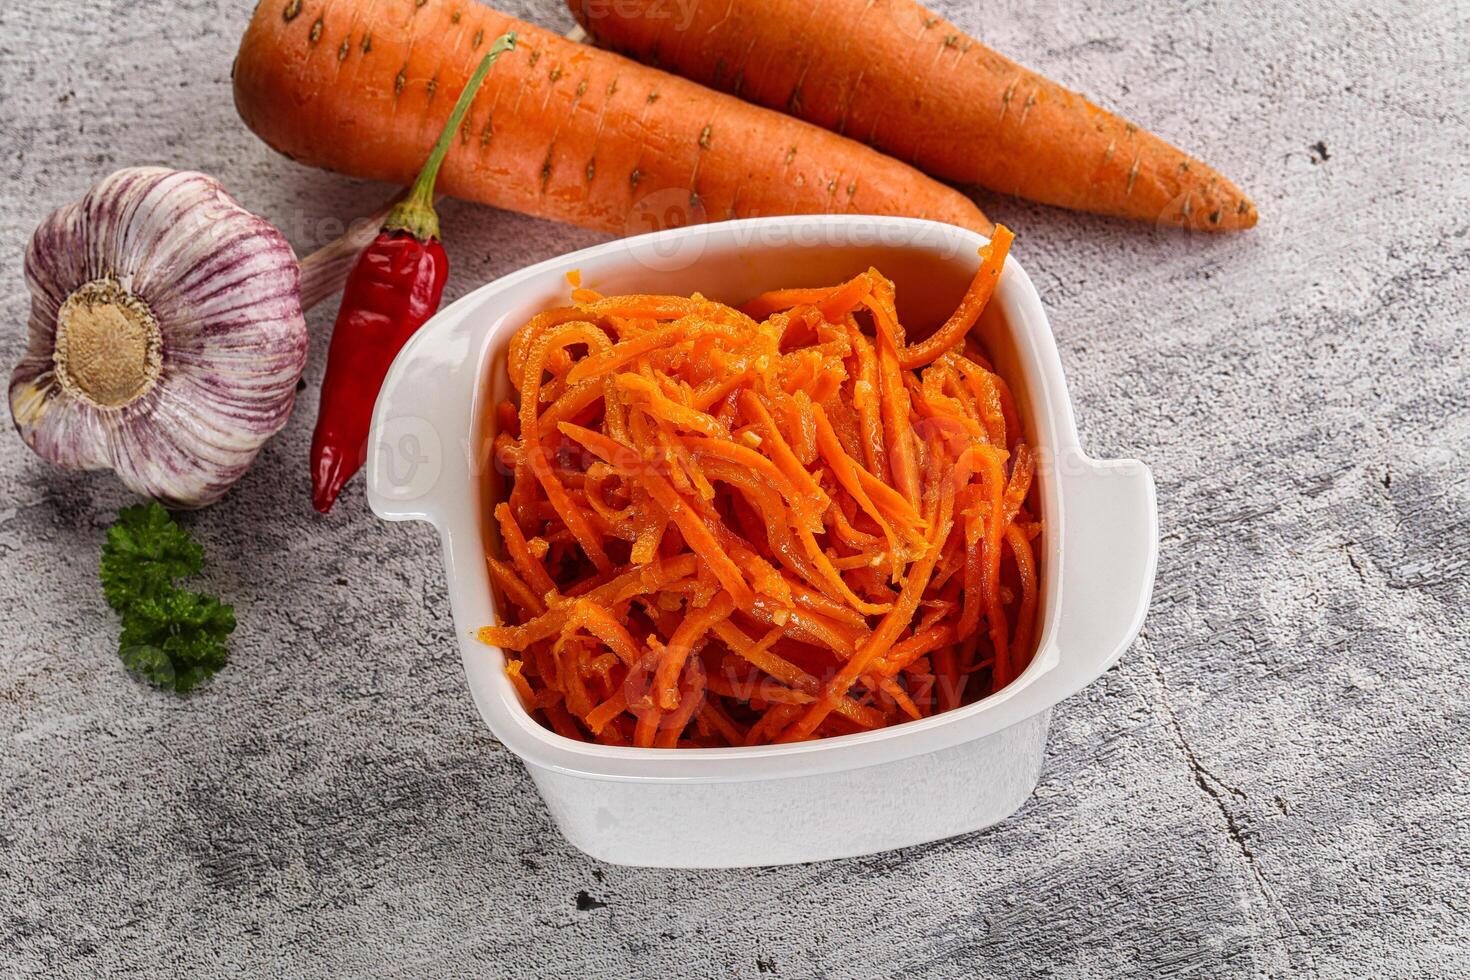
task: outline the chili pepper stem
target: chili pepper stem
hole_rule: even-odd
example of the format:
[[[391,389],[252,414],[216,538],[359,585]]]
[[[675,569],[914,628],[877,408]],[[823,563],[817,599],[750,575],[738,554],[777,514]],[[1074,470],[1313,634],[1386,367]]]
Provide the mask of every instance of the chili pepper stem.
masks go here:
[[[497,38],[461,92],[448,120],[405,199],[395,206],[382,225],[382,231],[405,231],[421,241],[439,238],[439,219],[433,206],[434,188],[439,171],[454,138],[481,84],[500,54],[515,47],[516,33],[510,32]]]

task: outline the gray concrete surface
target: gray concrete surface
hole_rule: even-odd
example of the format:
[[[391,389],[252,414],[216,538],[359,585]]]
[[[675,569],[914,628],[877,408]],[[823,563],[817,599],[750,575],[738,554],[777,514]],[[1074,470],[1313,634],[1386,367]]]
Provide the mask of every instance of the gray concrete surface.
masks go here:
[[[1450,977],[1470,975],[1470,736],[1467,732],[1470,388],[1470,191],[1465,3],[1010,1],[942,7],[978,36],[1201,152],[1256,195],[1264,223],[1239,238],[1180,236],[986,197],[984,204],[1022,233],[1018,250],[1048,301],[1088,448],[1149,460],[1159,480],[1164,553],[1145,635],[1114,671],[1058,710],[1044,779],[1019,815],[984,834],[868,859],[765,871],[678,873],[599,866],[560,841],[522,769],[483,729],[462,687],[435,540],[427,527],[378,524],[355,487],[327,520],[310,511],[305,462],[331,309],[318,310],[307,396],[295,418],[226,501],[187,520],[210,553],[207,581],[239,610],[233,665],[187,701],[153,692],[125,675],[112,651],[117,629],[95,579],[102,530],[129,497],[107,476],[61,473],[31,456],[8,430],[0,443],[0,975],[86,977],[107,975],[861,977]],[[66,2],[0,6],[0,295],[10,326],[0,336],[7,366],[22,348],[21,247],[38,218],[117,166],[148,162],[208,170],[305,249],[384,190],[301,168],[269,152],[236,121],[227,75],[248,0]],[[454,203],[443,212],[456,263],[449,295],[523,264],[595,241],[591,234]],[[522,2],[531,19],[560,27],[570,23],[558,4]]]

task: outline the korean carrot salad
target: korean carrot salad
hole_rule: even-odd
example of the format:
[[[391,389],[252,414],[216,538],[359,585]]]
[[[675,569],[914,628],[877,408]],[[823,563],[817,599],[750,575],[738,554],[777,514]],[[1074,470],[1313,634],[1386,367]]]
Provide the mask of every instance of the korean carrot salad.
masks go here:
[[[1031,502],[1035,464],[1008,388],[970,334],[999,278],[1012,235],[1001,227],[981,251],[978,271],[953,316],[926,337],[911,341],[897,316],[894,285],[875,268],[831,287],[779,290],[732,307],[695,296],[605,295],[574,287],[571,306],[541,312],[515,333],[506,362],[516,399],[496,406],[495,463],[511,477],[501,499],[489,501],[500,547],[487,559],[502,622],[481,629],[480,640],[506,651],[506,672],[528,711],[562,736],[611,744],[669,748],[779,743],[872,730],[945,711],[987,696],[1012,681],[1031,659],[1037,627],[1039,519]]]

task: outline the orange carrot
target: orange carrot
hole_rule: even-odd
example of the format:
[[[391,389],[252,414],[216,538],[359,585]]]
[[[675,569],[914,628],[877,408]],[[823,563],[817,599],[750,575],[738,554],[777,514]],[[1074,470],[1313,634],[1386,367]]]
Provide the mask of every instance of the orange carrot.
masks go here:
[[[1078,210],[1214,231],[1253,227],[1258,217],[1253,203],[1225,177],[1152,134],[1002,56],[912,0],[812,0],[782,3],[769,0],[691,0],[677,5],[680,17],[667,17],[668,0],[569,0],[569,6],[587,31],[603,45],[763,106],[780,110],[877,147],[937,177]]]
[[[604,51],[576,43],[468,0],[261,0],[242,40],[234,71],[235,103],[246,124],[271,146],[301,162],[357,176],[405,184],[411,181],[485,47],[503,32],[517,32],[517,47],[498,61],[477,97],[441,173],[439,187],[450,195],[609,232],[649,231],[661,224],[772,214],[833,213],[893,214],[936,219],[989,233],[990,223],[968,197],[862,144]]]

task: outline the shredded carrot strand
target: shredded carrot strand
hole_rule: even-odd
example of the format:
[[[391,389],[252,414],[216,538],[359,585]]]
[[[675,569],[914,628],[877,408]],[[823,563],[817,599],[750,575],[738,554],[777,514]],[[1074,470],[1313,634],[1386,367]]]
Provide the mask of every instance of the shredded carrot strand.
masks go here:
[[[846,323],[855,357],[856,367],[853,377],[852,406],[856,411],[860,423],[862,452],[867,470],[878,479],[886,479],[887,470],[880,412],[878,361],[874,346],[861,332],[854,320],[849,317]]]
[[[1006,531],[1005,541],[1012,553],[1022,586],[1022,596],[1011,646],[1014,650],[1030,652],[1030,637],[1034,624],[1037,600],[1037,571],[1029,538],[1013,523]]]
[[[701,706],[706,692],[707,678],[700,661],[695,659],[689,661],[685,673],[688,679],[683,689],[679,694],[677,707],[663,719],[661,729],[655,739],[655,746],[661,748],[674,748],[683,732]]]
[[[897,535],[867,493],[860,475],[861,470],[843,448],[824,411],[819,405],[815,410],[819,452],[838,481],[864,512],[872,519],[889,544],[891,555],[897,555],[900,551]]]
[[[516,569],[534,592],[544,598],[549,593],[556,593],[558,590],[543,566],[531,553],[525,535],[512,516],[509,506],[503,503],[496,506],[494,514],[502,534],[502,539]]]
[[[807,738],[832,710],[836,702],[882,652],[887,649],[908,624],[933,571],[942,542],[950,530],[954,497],[953,483],[947,479],[941,481],[941,497],[935,522],[936,532],[931,539],[932,547],[910,570],[899,600],[862,648],[857,651],[825,686],[822,697],[805,712],[799,721],[781,735],[779,741],[791,741]]]
[[[653,682],[655,700],[666,710],[679,707],[680,697],[676,687],[676,681],[695,645],[713,625],[728,618],[734,612],[734,603],[729,594],[722,591],[708,606],[697,610],[686,610],[685,618],[664,648]]]
[[[947,350],[960,344],[976,323],[992,295],[1015,235],[1003,225],[998,225],[990,241],[980,249],[981,264],[960,305],[948,321],[922,342],[909,346],[903,350],[900,359],[902,366],[910,369],[927,365]]]
[[[613,465],[627,478],[640,479],[652,498],[678,527],[685,538],[710,565],[725,587],[743,607],[753,601],[753,596],[735,564],[717,541],[700,516],[682,499],[664,476],[648,470],[631,449],[587,429],[563,422],[560,427],[565,434],[575,439]]]
[[[512,568],[491,556],[486,557],[492,577],[510,599],[523,609],[528,610],[534,614],[540,614],[545,608],[543,603]]]
[[[760,431],[762,439],[760,448],[798,492],[805,494],[819,510],[824,510],[831,501],[782,434],[774,419],[754,391],[747,389],[740,393],[740,407]],[[814,427],[811,436],[814,454],[815,431]]]
[[[574,504],[546,458],[540,432],[539,395],[546,358],[554,343],[563,346],[580,342],[598,350],[608,346],[607,336],[590,323],[574,322],[559,325],[537,339],[529,354],[522,380],[520,419],[525,458],[533,475],[541,485],[547,497],[598,571],[610,571],[611,563],[602,546],[600,536],[592,529],[585,513]]]

